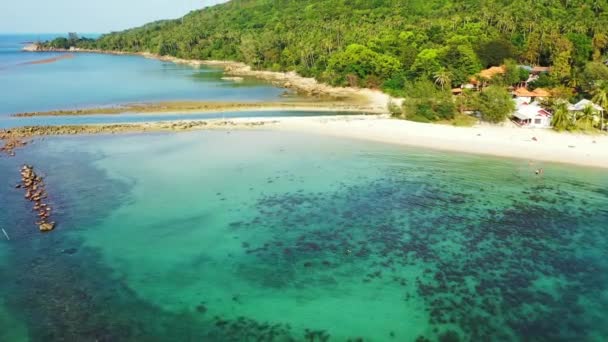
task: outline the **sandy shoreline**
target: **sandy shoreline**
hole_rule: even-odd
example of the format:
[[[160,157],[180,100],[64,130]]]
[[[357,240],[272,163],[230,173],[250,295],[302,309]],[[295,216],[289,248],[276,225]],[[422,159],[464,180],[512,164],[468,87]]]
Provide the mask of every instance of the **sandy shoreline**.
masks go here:
[[[279,123],[273,126],[281,130],[313,133],[385,143],[412,146],[447,151],[549,162],[553,162],[603,168],[608,168],[608,134],[595,135],[560,133],[545,129],[524,129],[516,127],[506,127],[487,125],[478,125],[474,127],[457,127],[445,125],[418,123],[404,120],[392,119],[387,116],[335,116],[333,117],[302,118],[294,117],[278,119]]]
[[[4,141],[50,135],[103,134],[169,131],[169,132],[208,129],[232,130],[241,129],[269,129],[290,132],[310,133],[362,140],[456,152],[550,162],[555,162],[602,168],[608,168],[608,135],[592,135],[557,133],[550,130],[540,130],[484,125],[473,127],[457,127],[433,124],[426,124],[394,119],[384,115],[364,116],[289,117],[267,118],[237,118],[226,121],[221,119],[135,124],[97,125],[79,126],[54,126],[23,128],[0,131],[0,138],[4,137]]]
[[[321,83],[313,78],[303,77],[294,72],[277,72],[258,70],[254,70],[249,66],[241,62],[208,60],[183,59],[169,56],[162,56],[146,52],[137,53],[131,52],[97,50],[79,49],[72,49],[68,50],[56,49],[39,50],[37,46],[27,46],[22,50],[28,52],[55,52],[78,53],[92,53],[116,55],[131,55],[136,56],[195,67],[205,66],[222,68],[227,76],[238,77],[251,77],[267,81],[276,86],[295,90],[308,95],[326,97],[342,100],[347,100],[350,104],[363,106],[373,113],[388,113],[388,102],[402,103],[400,99],[396,99],[378,90],[360,88],[336,87]]]

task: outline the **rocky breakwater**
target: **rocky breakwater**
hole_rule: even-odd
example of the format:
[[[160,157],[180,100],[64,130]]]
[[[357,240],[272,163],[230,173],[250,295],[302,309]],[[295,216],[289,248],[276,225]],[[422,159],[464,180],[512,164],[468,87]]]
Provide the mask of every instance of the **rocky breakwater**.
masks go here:
[[[55,227],[55,222],[51,221],[51,207],[45,201],[48,197],[42,177],[37,174],[32,166],[24,165],[21,169],[20,173],[22,182],[15,187],[25,189],[25,198],[34,203],[33,210],[37,213],[38,221],[36,222],[41,232],[47,232],[52,231]]]
[[[15,156],[14,150],[18,148],[23,147],[28,143],[12,134],[13,133],[9,130],[4,131],[0,130],[0,141],[3,141],[3,145],[0,148],[0,153],[3,153],[9,156]]]
[[[276,120],[258,120],[254,121],[242,120],[229,121],[212,119],[214,120],[195,120],[156,122],[133,124],[79,125],[39,126],[30,126],[14,128],[7,130],[0,129],[0,140],[5,143],[0,149],[0,153],[6,153],[7,155],[14,156],[14,149],[25,146],[31,139],[47,136],[68,135],[134,133],[157,132],[174,132],[205,129],[209,130],[220,129],[241,129],[254,128],[266,125],[271,125],[280,122]]]

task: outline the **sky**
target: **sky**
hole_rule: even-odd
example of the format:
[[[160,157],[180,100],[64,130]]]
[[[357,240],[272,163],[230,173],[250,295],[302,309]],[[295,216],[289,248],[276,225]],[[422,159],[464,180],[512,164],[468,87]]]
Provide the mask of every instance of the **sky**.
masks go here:
[[[155,20],[178,18],[192,10],[228,1],[226,0],[103,0],[99,1],[81,0],[0,0],[2,3],[0,11],[0,33],[65,33],[69,32],[88,33],[103,33],[121,30],[142,25]]]

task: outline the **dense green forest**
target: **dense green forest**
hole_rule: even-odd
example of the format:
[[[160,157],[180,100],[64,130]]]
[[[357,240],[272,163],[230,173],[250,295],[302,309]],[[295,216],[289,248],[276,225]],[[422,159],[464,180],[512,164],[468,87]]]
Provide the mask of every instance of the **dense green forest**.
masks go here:
[[[519,64],[552,66],[552,73],[539,81],[543,87],[567,86],[580,94],[589,93],[593,83],[608,77],[608,68],[603,64],[608,50],[608,0],[294,0],[232,0],[227,3],[192,12],[181,19],[155,22],[135,29],[104,35],[96,41],[80,40],[78,47],[139,52],[144,51],[183,58],[235,60],[244,62],[256,68],[280,71],[294,70],[303,75],[333,84],[379,88],[393,94],[403,95],[406,88],[420,81],[439,82],[443,87],[460,85],[484,68],[503,64],[506,59]]]

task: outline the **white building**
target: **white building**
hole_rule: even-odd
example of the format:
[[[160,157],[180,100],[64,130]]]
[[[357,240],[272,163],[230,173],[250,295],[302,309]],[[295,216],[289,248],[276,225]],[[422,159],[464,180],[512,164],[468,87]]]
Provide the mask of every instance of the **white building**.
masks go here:
[[[513,119],[515,123],[522,127],[531,128],[551,128],[551,123],[552,115],[547,111],[541,107],[536,103],[518,102],[516,111],[513,115]]]
[[[583,111],[587,106],[591,106],[595,111],[599,112],[603,112],[604,109],[600,106],[587,99],[584,99],[573,105],[569,105],[568,108],[569,111]]]
[[[568,110],[573,113],[580,112],[584,110],[588,106],[592,107],[595,112],[594,119],[595,123],[599,123],[601,130],[606,129],[606,125],[604,123],[604,108],[598,105],[587,99],[584,99],[573,105],[572,104],[568,106]]]

